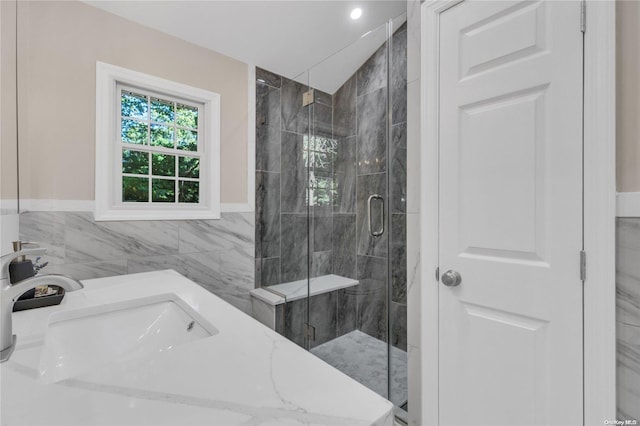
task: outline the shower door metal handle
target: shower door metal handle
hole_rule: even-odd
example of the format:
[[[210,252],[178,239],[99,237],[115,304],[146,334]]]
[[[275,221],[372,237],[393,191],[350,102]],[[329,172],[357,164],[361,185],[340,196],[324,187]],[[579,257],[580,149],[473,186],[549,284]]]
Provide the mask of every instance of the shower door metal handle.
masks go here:
[[[368,209],[368,227],[370,235],[374,237],[379,237],[383,235],[385,230],[385,218],[384,199],[381,195],[377,194],[372,194],[374,195],[369,196],[367,203]],[[372,204],[373,200],[380,200],[382,208],[381,209],[381,228],[377,231],[373,231],[372,226]]]

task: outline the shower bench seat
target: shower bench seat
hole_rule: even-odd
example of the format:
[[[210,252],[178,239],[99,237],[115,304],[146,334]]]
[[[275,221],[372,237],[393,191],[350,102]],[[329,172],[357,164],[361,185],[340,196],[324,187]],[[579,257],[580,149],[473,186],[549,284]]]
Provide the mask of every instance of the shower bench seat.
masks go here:
[[[358,285],[359,281],[354,279],[332,274],[311,278],[308,283],[306,279],[283,283],[251,290],[251,297],[253,317],[272,329],[276,329],[276,311],[278,306],[290,302],[303,299],[308,296],[312,297]]]

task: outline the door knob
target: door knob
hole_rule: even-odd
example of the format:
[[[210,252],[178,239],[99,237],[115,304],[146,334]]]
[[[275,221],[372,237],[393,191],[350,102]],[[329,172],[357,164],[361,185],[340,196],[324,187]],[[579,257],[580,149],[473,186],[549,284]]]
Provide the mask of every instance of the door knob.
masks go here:
[[[461,276],[458,272],[451,270],[447,270],[442,276],[442,282],[445,286],[452,287],[458,286],[461,282],[462,280]]]

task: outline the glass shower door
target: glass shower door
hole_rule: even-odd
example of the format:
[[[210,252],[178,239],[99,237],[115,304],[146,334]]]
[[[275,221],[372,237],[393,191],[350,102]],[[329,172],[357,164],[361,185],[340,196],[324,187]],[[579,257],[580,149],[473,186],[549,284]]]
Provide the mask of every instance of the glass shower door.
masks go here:
[[[407,403],[406,308],[406,30],[402,16],[372,31],[303,74],[290,78],[259,69],[256,73],[256,277],[257,285],[275,294],[275,327],[278,332],[391,401],[398,407],[397,413],[401,418]]]
[[[309,86],[313,93],[309,110],[310,129],[305,151],[308,161],[309,240],[308,323],[308,349],[317,356],[404,409],[407,403],[406,340],[406,229],[405,222],[406,166],[406,28],[402,17],[376,29],[309,70]]]

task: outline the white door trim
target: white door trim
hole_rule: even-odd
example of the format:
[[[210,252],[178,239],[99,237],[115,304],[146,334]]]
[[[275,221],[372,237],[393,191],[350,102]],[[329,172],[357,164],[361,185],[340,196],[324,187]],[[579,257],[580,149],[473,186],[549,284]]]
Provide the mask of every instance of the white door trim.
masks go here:
[[[584,398],[585,424],[603,424],[604,420],[616,419],[616,348],[615,321],[615,253],[616,184],[615,127],[616,109],[615,58],[616,44],[615,1],[587,0],[586,12],[585,53],[584,196],[584,245],[587,256],[587,278],[584,289],[584,370],[585,394]]]
[[[584,210],[584,247],[587,253],[587,276],[584,294],[584,421],[585,425],[602,424],[608,419],[615,419],[616,407],[615,387],[616,365],[615,338],[615,122],[615,1],[587,0],[585,45]],[[438,162],[439,30],[439,14],[463,0],[426,0],[422,5],[421,40],[421,110],[423,114],[420,125],[422,142],[421,159],[421,274],[423,278],[420,305],[421,312],[422,384],[422,412],[417,414],[424,425],[437,425],[439,417],[438,384],[438,296],[439,286],[434,274],[438,261]]]

